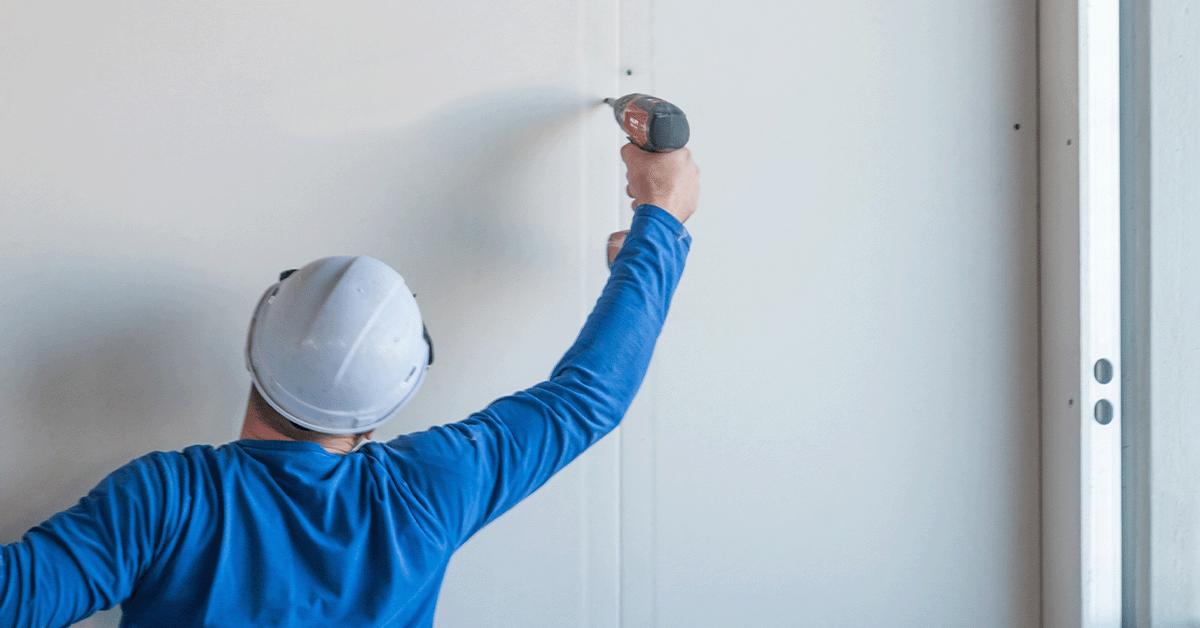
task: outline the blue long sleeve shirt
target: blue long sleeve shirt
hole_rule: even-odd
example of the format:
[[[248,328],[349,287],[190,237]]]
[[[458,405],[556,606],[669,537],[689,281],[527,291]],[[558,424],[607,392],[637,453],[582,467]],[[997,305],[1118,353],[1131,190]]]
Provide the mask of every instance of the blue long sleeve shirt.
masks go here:
[[[482,527],[518,503],[619,423],[642,382],[690,246],[690,236],[678,221],[660,208],[645,204],[636,210],[631,231],[612,266],[610,279],[578,337],[545,382],[494,402],[465,420],[363,447],[348,455],[332,454],[312,442],[240,440],[219,447],[193,446],[178,452],[156,452],[135,460],[111,474],[77,504],[29,531],[18,543],[0,547],[0,626],[31,627],[64,626],[121,602],[124,626],[431,626],[439,588],[451,554]]]

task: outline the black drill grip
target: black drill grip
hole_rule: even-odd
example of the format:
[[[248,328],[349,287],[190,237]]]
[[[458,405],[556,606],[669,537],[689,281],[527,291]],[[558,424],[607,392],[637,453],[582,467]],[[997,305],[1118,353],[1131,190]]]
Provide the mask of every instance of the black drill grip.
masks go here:
[[[615,119],[629,137],[630,141],[642,149],[651,152],[670,152],[685,146],[690,136],[690,130],[686,116],[679,108],[669,102],[640,93],[634,93],[607,102],[613,106]]]

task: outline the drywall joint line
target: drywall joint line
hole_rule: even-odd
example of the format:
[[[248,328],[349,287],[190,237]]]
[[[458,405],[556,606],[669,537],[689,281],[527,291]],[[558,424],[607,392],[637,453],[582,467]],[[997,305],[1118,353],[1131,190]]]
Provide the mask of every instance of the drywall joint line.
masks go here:
[[[658,625],[656,542],[657,535],[655,453],[657,445],[655,403],[658,366],[653,361],[645,382],[621,429],[620,448],[620,589],[620,625],[624,628],[651,628]],[[635,92],[654,93],[653,40],[653,6],[651,0],[619,0],[617,81],[619,89],[614,97]],[[623,201],[620,212],[622,228],[628,228],[632,218],[631,200],[624,193],[624,177],[619,176],[619,196]],[[618,161],[618,172],[624,172]]]

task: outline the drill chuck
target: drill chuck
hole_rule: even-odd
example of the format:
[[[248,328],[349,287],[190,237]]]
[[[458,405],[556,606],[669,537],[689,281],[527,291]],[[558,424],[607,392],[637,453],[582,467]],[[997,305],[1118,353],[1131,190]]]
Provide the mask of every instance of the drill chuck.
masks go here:
[[[642,149],[651,152],[670,152],[685,146],[690,136],[690,130],[685,114],[676,106],[666,101],[645,94],[635,93],[615,99],[605,99],[605,102],[613,107],[616,120],[629,137],[630,141]]]

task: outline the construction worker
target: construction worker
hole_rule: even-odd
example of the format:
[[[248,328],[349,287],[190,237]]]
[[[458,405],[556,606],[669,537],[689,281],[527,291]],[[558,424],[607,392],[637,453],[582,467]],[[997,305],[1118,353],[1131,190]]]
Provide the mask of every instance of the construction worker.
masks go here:
[[[251,322],[245,357],[253,382],[240,439],[219,447],[197,446],[139,457],[110,475],[78,503],[29,531],[20,542],[0,547],[0,627],[65,626],[121,602],[124,626],[431,626],[439,588],[450,556],[479,529],[518,503],[618,424],[641,383],[691,243],[682,223],[697,209],[700,176],[687,148],[666,154],[646,153],[630,144],[621,149],[635,212],[632,226],[611,266],[611,276],[581,333],[544,383],[496,401],[463,421],[377,443],[369,435],[413,397],[434,357],[414,299],[399,274],[381,262],[365,257],[325,258],[286,274],[263,295]]]

